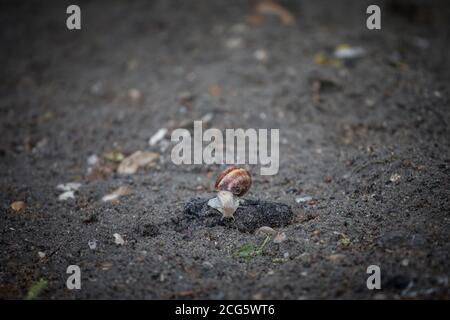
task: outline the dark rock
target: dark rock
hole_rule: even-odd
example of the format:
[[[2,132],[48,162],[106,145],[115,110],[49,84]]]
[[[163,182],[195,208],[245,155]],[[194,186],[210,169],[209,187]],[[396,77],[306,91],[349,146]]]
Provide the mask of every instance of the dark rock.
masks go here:
[[[243,200],[234,215],[234,219],[230,218],[222,218],[222,214],[218,211],[208,206],[207,203],[209,199],[201,198],[193,198],[185,205],[184,212],[185,218],[192,222],[196,222],[211,227],[219,225],[231,228],[236,228],[243,232],[253,232],[257,229],[263,226],[278,227],[286,226],[292,219],[294,215],[289,206],[280,203],[254,200]]]

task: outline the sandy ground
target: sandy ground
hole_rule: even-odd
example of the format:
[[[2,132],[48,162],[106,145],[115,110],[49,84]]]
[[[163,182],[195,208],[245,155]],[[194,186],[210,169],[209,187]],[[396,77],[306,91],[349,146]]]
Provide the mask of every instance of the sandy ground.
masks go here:
[[[0,136],[0,298],[23,298],[39,278],[47,282],[39,297],[46,299],[102,298],[125,299],[214,299],[449,298],[450,236],[449,175],[450,171],[449,48],[448,5],[443,1],[382,1],[382,31],[368,31],[365,26],[365,1],[282,1],[295,19],[294,25],[284,25],[276,15],[255,15],[254,1],[82,1],[82,31],[67,31],[65,24],[67,3],[1,1],[0,8]],[[285,232],[287,240],[277,244],[270,240],[258,254],[247,260],[235,254],[243,245],[261,246],[266,236],[220,225],[180,224],[185,204],[193,197],[212,197],[214,179],[224,167],[216,165],[175,166],[170,159],[172,145],[166,139],[150,147],[147,140],[162,127],[175,128],[206,115],[213,117],[207,125],[217,128],[280,128],[280,170],[276,176],[260,176],[258,166],[250,166],[255,181],[246,198],[273,201],[289,205],[296,219],[276,231]],[[119,175],[116,171],[121,155],[128,156],[139,149],[160,153],[160,159],[130,176]],[[332,57],[334,49],[343,43],[366,50],[361,58],[343,62]],[[82,270],[82,290],[66,289],[66,267],[77,264]],[[367,290],[367,266],[378,265],[381,269],[382,290]],[[70,182],[82,183],[72,199],[60,202],[57,185]],[[124,185],[129,191],[115,201],[103,202],[102,197]],[[27,208],[16,211],[10,207],[14,201],[23,201]],[[88,158],[95,154],[100,161],[90,167]],[[124,245],[115,244],[115,232],[124,238]],[[311,200],[297,203],[296,199],[310,196]]]

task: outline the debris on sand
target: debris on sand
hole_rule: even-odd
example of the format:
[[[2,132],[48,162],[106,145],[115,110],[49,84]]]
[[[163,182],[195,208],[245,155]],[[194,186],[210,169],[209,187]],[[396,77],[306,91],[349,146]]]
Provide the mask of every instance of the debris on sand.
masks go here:
[[[247,244],[243,246],[236,252],[234,254],[235,257],[242,258],[249,260],[257,256],[262,255],[264,249],[270,239],[270,236],[267,236],[263,242],[261,246],[258,247],[252,244]]]
[[[75,197],[74,191],[67,191],[63,193],[58,196],[58,199],[61,201],[65,201],[69,199],[74,199]]]
[[[210,199],[200,198],[193,198],[185,204],[184,213],[184,222],[188,224],[197,223],[211,227],[219,225],[231,228],[236,228],[242,232],[253,232],[262,227],[267,226],[274,228],[286,226],[290,223],[294,215],[291,209],[285,204],[273,202],[245,199],[241,199],[239,206],[234,214],[234,219],[223,219],[221,213],[207,204]]]
[[[277,231],[272,228],[267,226],[263,226],[256,230],[256,233],[261,233],[266,235],[275,236],[277,233]]]
[[[97,240],[95,239],[91,240],[89,240],[88,243],[88,245],[91,250],[95,250],[97,247]]]
[[[229,49],[235,49],[239,48],[243,46],[243,42],[242,38],[236,37],[234,37],[229,39],[225,42],[225,46]]]
[[[99,163],[99,159],[97,155],[93,154],[87,158],[87,173],[88,175],[92,174],[92,173],[94,169],[97,165]]]
[[[351,244],[351,240],[349,236],[343,233],[340,234],[340,238],[338,242],[338,243],[340,246],[347,247]]]
[[[119,197],[127,195],[131,193],[131,188],[127,186],[122,186],[115,190],[111,193],[104,196],[103,196],[102,200],[103,202],[107,202],[115,200],[117,200]]]
[[[25,298],[25,300],[33,300],[39,297],[40,294],[47,289],[48,283],[46,280],[42,279],[40,279],[40,280],[33,283],[30,288]]]
[[[342,62],[339,59],[333,58],[328,57],[327,55],[321,52],[319,52],[313,55],[315,56],[313,57],[314,61],[315,64],[325,66],[332,66],[338,68],[342,66]]]
[[[390,176],[390,181],[393,183],[398,183],[400,181],[401,177],[399,174],[396,173]]]
[[[298,197],[294,200],[298,203],[302,203],[311,201],[313,198],[310,196],[305,196],[301,197]]]
[[[353,59],[360,58],[366,54],[365,50],[361,47],[352,47],[346,44],[342,44],[337,46],[334,52],[334,56],[338,59]]]
[[[139,168],[145,166],[152,164],[155,160],[159,159],[159,154],[154,152],[142,151],[137,151],[131,155],[123,160],[116,171],[120,174],[128,175],[136,173]]]
[[[40,259],[44,259],[46,256],[45,252],[40,251],[39,250],[38,255]]]
[[[22,210],[26,209],[26,205],[24,201],[16,201],[12,203],[11,206],[12,209],[17,212]]]
[[[114,233],[113,235],[115,244],[118,245],[122,245],[120,246],[124,245],[125,242],[121,235],[117,233]]]
[[[254,57],[257,61],[262,62],[267,62],[268,60],[268,54],[266,50],[264,49],[259,49],[254,52]]]
[[[273,242],[277,244],[281,243],[287,240],[287,237],[285,233],[284,232],[280,232],[274,237]]]
[[[135,88],[133,88],[128,91],[128,97],[133,101],[137,101],[141,99],[142,98],[142,94],[140,90]]]
[[[278,17],[284,25],[291,25],[295,24],[295,19],[291,12],[290,12],[285,8],[277,3],[271,0],[263,0],[258,3],[255,8],[255,13],[258,15],[273,15]]]
[[[166,128],[160,128],[149,140],[149,144],[150,146],[154,146],[158,143],[165,137],[168,132],[168,129]]]
[[[222,88],[218,85],[214,84],[216,85],[211,85],[208,90],[209,94],[214,97],[221,97],[223,92]]]
[[[81,183],[74,182],[70,182],[70,183],[63,184],[59,184],[57,187],[58,190],[65,191],[57,197],[61,201],[65,201],[69,199],[74,199],[75,197],[75,191],[76,191],[81,187]]]
[[[120,162],[125,158],[123,154],[119,151],[110,151],[112,152],[107,152],[103,154],[102,158],[107,161],[116,163]]]
[[[87,163],[89,167],[93,167],[94,166],[98,163],[99,159],[97,155],[93,154],[91,155],[87,158]]]
[[[333,254],[329,256],[328,255],[328,260],[334,263],[340,262],[341,261],[345,259],[347,257],[343,254]]]
[[[57,187],[58,190],[65,191],[74,191],[78,190],[81,186],[81,183],[74,182],[70,182],[70,183],[63,184],[59,184]]]

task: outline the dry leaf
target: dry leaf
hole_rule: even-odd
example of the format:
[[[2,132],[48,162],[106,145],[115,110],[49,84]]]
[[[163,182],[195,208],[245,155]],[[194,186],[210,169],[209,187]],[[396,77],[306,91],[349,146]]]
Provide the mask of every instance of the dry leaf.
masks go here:
[[[118,174],[132,174],[136,173],[139,168],[148,165],[152,163],[159,158],[159,154],[154,152],[141,151],[137,151],[131,155],[123,160],[120,164],[117,170]]]
[[[26,207],[26,205],[24,201],[16,201],[11,204],[11,208],[15,211],[20,211],[25,209]]]
[[[121,196],[127,195],[131,193],[131,188],[130,188],[127,186],[122,186],[120,187],[111,193],[107,195],[105,195],[102,199],[102,201],[106,202],[115,200],[119,198]]]
[[[285,8],[273,1],[269,0],[264,0],[264,1],[259,2],[255,9],[256,13],[264,15],[274,15],[278,17],[284,25],[292,25],[295,23],[295,19],[293,15]]]

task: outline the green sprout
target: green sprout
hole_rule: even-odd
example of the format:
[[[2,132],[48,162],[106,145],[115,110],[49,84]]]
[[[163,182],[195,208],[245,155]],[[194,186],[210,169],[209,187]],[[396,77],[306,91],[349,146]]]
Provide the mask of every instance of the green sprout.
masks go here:
[[[47,288],[48,284],[47,280],[45,280],[41,278],[40,280],[33,283],[30,288],[25,298],[25,300],[33,300],[35,299]]]
[[[268,242],[270,241],[271,237],[269,234],[264,240],[262,244],[258,247],[252,244],[247,244],[242,246],[238,251],[234,253],[234,257],[235,256],[239,258],[243,258],[246,260],[250,260],[255,257],[261,255],[262,255],[264,249]]]

